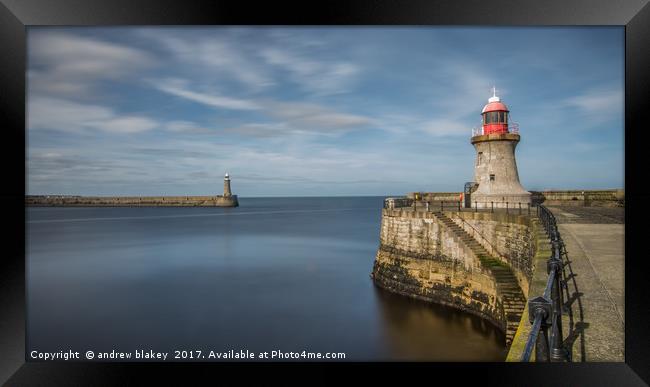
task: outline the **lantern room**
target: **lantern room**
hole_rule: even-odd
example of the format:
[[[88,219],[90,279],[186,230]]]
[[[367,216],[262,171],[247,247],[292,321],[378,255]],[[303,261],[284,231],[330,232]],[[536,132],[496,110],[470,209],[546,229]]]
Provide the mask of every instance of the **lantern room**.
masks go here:
[[[509,111],[506,105],[500,101],[500,98],[496,96],[496,89],[493,87],[493,96],[488,99],[488,104],[482,109],[482,119],[483,135],[502,133],[508,133],[508,127]]]

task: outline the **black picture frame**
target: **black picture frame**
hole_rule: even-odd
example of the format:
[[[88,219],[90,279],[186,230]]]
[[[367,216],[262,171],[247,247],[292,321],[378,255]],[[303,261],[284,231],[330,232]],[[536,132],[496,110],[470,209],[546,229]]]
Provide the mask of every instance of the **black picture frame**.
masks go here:
[[[560,386],[588,385],[593,386],[640,386],[650,382],[650,341],[648,337],[648,314],[650,293],[643,267],[646,256],[643,242],[648,216],[647,205],[650,195],[644,188],[647,171],[643,158],[647,145],[647,117],[650,109],[650,7],[647,0],[610,1],[606,0],[548,0],[544,1],[478,0],[447,1],[413,0],[400,2],[384,0],[361,1],[283,2],[257,2],[229,0],[196,1],[168,0],[0,0],[0,111],[3,145],[0,155],[2,162],[2,242],[3,253],[0,262],[0,381],[8,380],[7,385],[117,385],[149,382],[151,376],[162,377],[169,382],[200,376],[212,383],[221,381],[225,373],[237,377],[240,384],[254,377],[282,376],[284,381],[306,383],[342,380],[329,370],[348,371],[355,363],[301,364],[311,374],[304,379],[298,377],[284,364],[203,363],[199,364],[41,363],[25,362],[25,186],[25,103],[26,27],[42,25],[207,25],[216,24],[239,25],[315,25],[338,24],[367,25],[448,25],[519,26],[616,25],[625,26],[625,154],[626,226],[625,363],[545,364],[501,363],[382,363],[360,364],[364,377],[408,383],[415,371],[433,382],[446,380],[480,384]],[[255,365],[255,373],[247,370]]]

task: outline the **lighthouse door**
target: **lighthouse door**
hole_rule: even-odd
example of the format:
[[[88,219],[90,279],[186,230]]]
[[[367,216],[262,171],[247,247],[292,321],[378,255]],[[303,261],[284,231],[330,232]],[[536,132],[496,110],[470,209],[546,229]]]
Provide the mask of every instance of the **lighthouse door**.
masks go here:
[[[466,182],[464,186],[464,207],[467,208],[471,208],[471,193],[475,183],[473,182]]]

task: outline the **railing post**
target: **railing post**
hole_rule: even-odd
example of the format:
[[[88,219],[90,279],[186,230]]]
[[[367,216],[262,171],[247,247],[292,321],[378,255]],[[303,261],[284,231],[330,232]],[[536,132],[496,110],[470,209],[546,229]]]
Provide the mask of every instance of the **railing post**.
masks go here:
[[[478,202],[475,201],[474,204],[474,208],[475,206],[474,212],[477,212],[477,206]]]
[[[527,203],[527,210],[529,217],[530,215],[530,210],[531,204],[529,203]]]
[[[528,300],[528,306],[529,320],[532,325],[531,334],[525,346],[522,361],[529,361],[532,352],[533,338],[535,344],[536,362],[549,361],[550,358],[548,340],[548,332],[549,318],[552,312],[551,300],[543,296],[539,296]],[[535,334],[537,337],[530,337]]]
[[[537,340],[535,346],[536,352],[536,357],[535,362],[546,362],[550,361],[550,354],[548,342],[548,328],[546,324],[541,324],[540,331],[537,337]]]
[[[521,202],[519,202],[518,201],[519,211],[520,216],[522,211],[521,206]]]
[[[506,213],[510,212],[508,210],[508,202],[507,201],[505,202],[506,206]]]
[[[550,237],[552,246],[551,255],[547,262],[547,272],[549,276],[543,295],[532,299],[528,300],[529,319],[533,326],[522,355],[522,361],[529,361],[533,348],[533,342],[535,342],[536,361],[571,361],[571,349],[565,346],[562,327],[562,316],[564,304],[564,296],[563,285],[566,285],[566,279],[563,267],[562,252],[563,244],[559,235],[555,218],[551,212],[545,207],[538,205],[537,212],[540,219]]]
[[[552,313],[550,344],[550,352],[551,360],[556,361],[563,361],[567,359],[566,352],[563,346],[562,317],[562,306],[563,304],[561,288],[561,272],[563,264],[560,256],[559,241],[556,239],[552,241],[552,255],[548,262],[548,272],[554,271],[554,280],[551,289]]]
[[[494,202],[491,202],[491,211],[493,214],[494,210]]]
[[[459,200],[458,205],[458,210],[460,213],[461,209],[461,203]]]

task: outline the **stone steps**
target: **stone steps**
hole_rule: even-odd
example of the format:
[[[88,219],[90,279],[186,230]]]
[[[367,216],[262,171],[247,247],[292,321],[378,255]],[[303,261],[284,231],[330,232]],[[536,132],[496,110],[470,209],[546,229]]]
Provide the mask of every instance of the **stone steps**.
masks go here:
[[[509,289],[518,289],[519,287],[518,283],[513,279],[504,280],[501,278],[495,277],[498,281],[498,286],[504,290]]]
[[[503,303],[504,305],[509,306],[519,305],[526,304],[526,300],[523,298],[519,299],[515,298],[512,299],[507,301]]]
[[[526,299],[510,267],[505,264],[495,257],[491,256],[485,248],[474,238],[462,228],[441,212],[439,211],[433,213],[446,228],[458,237],[479,259],[482,265],[490,270],[496,281],[497,293],[501,299],[506,322],[506,344],[510,345],[517,329],[526,304]]]
[[[507,295],[514,301],[515,300],[519,297],[519,293],[520,291],[513,287],[507,288],[502,287],[497,285],[497,289],[500,294]]]
[[[495,277],[502,278],[500,279],[507,280],[512,279],[515,283],[516,281],[517,280],[513,276],[506,273],[501,270],[500,267],[494,267],[492,271]]]
[[[505,295],[507,295],[514,301],[518,299],[519,299],[521,293],[514,288],[503,288],[498,286],[497,288],[499,292]],[[523,296],[520,297],[523,298]]]

